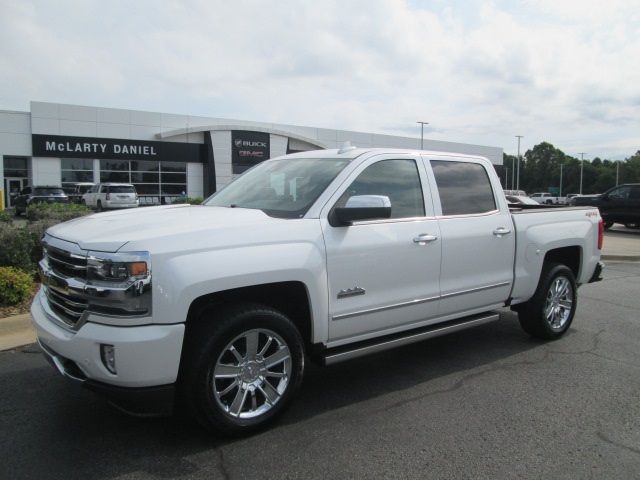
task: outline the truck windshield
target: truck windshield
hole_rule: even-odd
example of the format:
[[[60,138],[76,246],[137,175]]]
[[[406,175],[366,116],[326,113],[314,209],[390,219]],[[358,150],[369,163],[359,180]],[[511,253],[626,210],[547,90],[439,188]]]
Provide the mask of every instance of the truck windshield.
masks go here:
[[[266,161],[248,171],[225,188],[208,199],[204,204],[209,206],[232,207],[258,209],[273,217],[284,218],[301,218],[340,171],[348,164],[348,160],[340,159],[287,159]]]

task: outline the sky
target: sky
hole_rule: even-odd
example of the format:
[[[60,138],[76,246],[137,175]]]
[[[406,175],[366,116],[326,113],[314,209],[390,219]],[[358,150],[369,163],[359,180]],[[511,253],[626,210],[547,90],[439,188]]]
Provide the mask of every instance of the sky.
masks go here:
[[[419,121],[426,121],[425,138],[502,147],[506,153],[516,153],[516,135],[523,135],[521,152],[545,140],[571,155],[586,152],[585,158],[625,158],[640,150],[640,0],[515,0],[511,1],[297,0],[91,1],[59,1],[0,0],[0,109],[27,111],[31,100],[134,109],[353,130],[420,137]]]

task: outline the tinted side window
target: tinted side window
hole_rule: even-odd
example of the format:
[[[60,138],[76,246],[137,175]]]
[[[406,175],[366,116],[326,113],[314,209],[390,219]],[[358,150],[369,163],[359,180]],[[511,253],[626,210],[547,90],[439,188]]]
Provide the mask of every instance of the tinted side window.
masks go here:
[[[629,197],[630,192],[631,188],[628,186],[624,186],[615,189],[610,192],[609,193],[608,197],[615,199],[628,199]]]
[[[482,165],[474,163],[447,161],[431,161],[441,200],[443,215],[463,215],[485,213],[496,209],[493,192],[487,172]]]
[[[630,199],[639,200],[640,200],[640,186],[635,186],[633,187],[632,188],[629,197]]]
[[[421,217],[425,215],[424,204],[421,185],[417,168],[416,161],[407,159],[400,159],[396,160],[383,160],[369,166],[357,177],[337,202],[336,206],[344,206],[349,198],[356,195],[381,195],[388,196],[391,202],[391,218]]]

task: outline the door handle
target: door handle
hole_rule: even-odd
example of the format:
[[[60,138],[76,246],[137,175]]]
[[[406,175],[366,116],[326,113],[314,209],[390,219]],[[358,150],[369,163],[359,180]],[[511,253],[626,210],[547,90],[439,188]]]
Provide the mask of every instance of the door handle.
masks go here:
[[[423,245],[429,242],[432,242],[437,240],[439,238],[435,235],[427,234],[421,234],[419,235],[413,239],[413,242],[419,244]]]
[[[498,237],[502,237],[504,235],[510,234],[511,232],[512,231],[508,228],[504,227],[497,227],[493,232],[494,235]]]

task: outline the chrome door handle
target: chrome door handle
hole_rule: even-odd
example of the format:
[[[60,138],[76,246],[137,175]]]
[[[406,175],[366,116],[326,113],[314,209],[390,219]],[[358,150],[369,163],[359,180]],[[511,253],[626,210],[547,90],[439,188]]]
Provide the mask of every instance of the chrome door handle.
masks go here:
[[[432,242],[437,240],[439,238],[435,235],[427,234],[421,234],[419,235],[413,239],[413,242],[416,243],[423,245],[429,242]]]
[[[498,237],[502,237],[504,235],[510,234],[511,232],[511,230],[505,227],[497,227],[493,232],[494,235]]]

